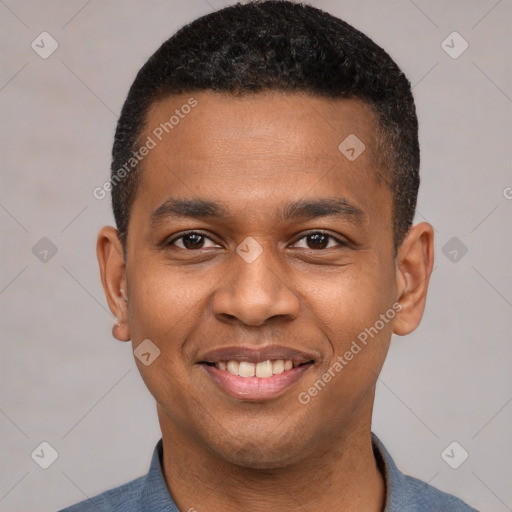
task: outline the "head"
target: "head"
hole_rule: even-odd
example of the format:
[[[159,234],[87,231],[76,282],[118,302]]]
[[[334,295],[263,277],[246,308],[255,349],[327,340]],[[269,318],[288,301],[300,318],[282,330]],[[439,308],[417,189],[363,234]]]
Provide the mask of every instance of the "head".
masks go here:
[[[144,163],[131,166],[125,176],[119,179],[118,174],[146,141],[143,136],[149,109],[160,100],[175,94],[212,91],[235,96],[248,95],[271,90],[327,98],[359,98],[376,115],[380,146],[376,152],[380,160],[378,170],[392,191],[394,245],[398,247],[413,221],[419,184],[419,163],[418,123],[409,81],[387,53],[366,36],[345,22],[314,7],[279,0],[231,6],[203,17],[184,27],[162,45],[140,70],[129,92],[120,117],[113,147],[111,172],[113,209],[120,238],[126,249],[130,215]]]
[[[121,113],[113,146],[112,199],[117,228],[103,228],[98,239],[98,257],[108,302],[117,319],[114,334],[119,340],[132,340],[134,348],[149,339],[157,357],[147,366],[137,359],[142,376],[156,400],[162,429],[181,433],[226,460],[251,467],[271,467],[296,462],[309,453],[318,453],[336,432],[369,428],[376,379],[386,356],[392,333],[406,334],[416,328],[422,316],[432,263],[432,228],[425,223],[412,226],[419,183],[418,123],[409,81],[385,51],[347,23],[313,7],[285,1],[266,1],[228,7],[190,23],[165,42],[139,71]],[[243,397],[219,382],[225,348],[233,359],[251,363],[260,350],[274,360],[289,359],[301,370],[292,370],[288,386],[265,398],[246,389]]]

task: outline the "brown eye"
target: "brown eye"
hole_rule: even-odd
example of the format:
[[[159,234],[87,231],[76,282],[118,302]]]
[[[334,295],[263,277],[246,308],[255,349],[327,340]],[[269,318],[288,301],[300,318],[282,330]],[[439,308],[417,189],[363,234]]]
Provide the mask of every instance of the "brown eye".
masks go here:
[[[174,245],[182,249],[190,250],[194,250],[201,249],[205,248],[205,242],[210,241],[213,245],[213,242],[205,235],[201,233],[195,232],[191,232],[182,235],[176,238],[169,243],[169,245]]]
[[[298,243],[304,240],[306,241],[302,248],[317,250],[321,250],[333,247],[337,245],[344,246],[345,244],[331,235],[327,233],[317,232],[313,233],[309,233],[296,242]]]
[[[194,233],[186,235],[183,238],[183,244],[185,248],[190,249],[196,249],[201,248],[204,243],[204,237],[201,235]]]
[[[328,243],[330,237],[327,236],[320,233],[317,234],[309,235],[306,237],[308,241],[308,247],[312,249],[324,249],[327,247]]]

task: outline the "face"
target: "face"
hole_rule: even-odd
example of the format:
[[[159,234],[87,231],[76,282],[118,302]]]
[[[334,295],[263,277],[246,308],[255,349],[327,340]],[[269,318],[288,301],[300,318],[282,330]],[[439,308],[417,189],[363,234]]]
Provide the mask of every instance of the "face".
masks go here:
[[[134,350],[144,339],[158,355],[148,366],[135,359],[144,380],[156,400],[162,431],[175,432],[226,460],[251,467],[279,467],[328,450],[335,438],[364,427],[369,430],[375,384],[400,314],[397,301],[408,287],[407,272],[398,272],[393,246],[392,197],[388,186],[376,177],[379,172],[376,118],[361,100],[336,100],[273,92],[237,97],[209,92],[170,97],[151,107],[142,141],[154,141],[142,162],[142,176],[130,217],[125,266],[119,250],[106,250],[108,233],[103,233],[103,280],[110,292],[109,302],[118,317],[117,338],[132,341]],[[114,298],[116,286],[128,297],[127,303]],[[162,127],[174,114],[175,118],[165,131]],[[118,243],[110,236],[111,248]],[[338,148],[347,137],[350,143]]]

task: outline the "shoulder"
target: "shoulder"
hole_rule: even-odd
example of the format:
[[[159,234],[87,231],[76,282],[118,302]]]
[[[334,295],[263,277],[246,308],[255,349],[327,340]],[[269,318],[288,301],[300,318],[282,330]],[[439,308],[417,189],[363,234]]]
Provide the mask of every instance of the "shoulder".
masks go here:
[[[410,476],[404,475],[404,503],[412,510],[418,510],[432,512],[478,512],[477,510],[455,496],[440,490],[423,481]]]
[[[161,462],[163,451],[162,439],[160,439],[155,446],[151,460],[149,471],[146,475],[137,478],[119,486],[106,491],[94,497],[90,498],[64,509],[58,512],[156,512],[179,512],[169,492],[163,475]]]
[[[385,512],[479,512],[462,500],[452,495],[442,491],[421,480],[404,474],[399,470],[391,456],[377,436],[372,432],[372,442],[377,464],[384,476],[386,484],[386,501]]]
[[[115,509],[118,512],[128,512],[134,510],[134,506],[140,499],[142,490],[144,486],[145,477],[140,477],[131,481],[102,493],[98,495],[75,504],[59,511],[60,512],[110,512]]]

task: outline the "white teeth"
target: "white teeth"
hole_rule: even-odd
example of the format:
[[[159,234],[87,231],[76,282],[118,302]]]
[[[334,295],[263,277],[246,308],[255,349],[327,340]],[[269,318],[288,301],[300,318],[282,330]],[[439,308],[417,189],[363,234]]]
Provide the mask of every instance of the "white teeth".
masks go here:
[[[237,361],[232,361],[234,360],[227,362],[227,371],[232,374],[237,376],[238,375],[239,367],[239,362]]]
[[[241,361],[239,365],[239,376],[244,377],[254,377],[255,375],[255,364],[250,362],[242,361]]]
[[[273,361],[273,374],[279,374],[283,372],[284,372],[284,361],[282,360],[275,360],[277,361]]]
[[[272,368],[272,362],[268,360],[269,361],[259,362],[256,366],[256,377],[262,378],[266,378],[272,376],[273,373]]]
[[[293,368],[293,364],[292,360],[269,360],[257,363],[242,361],[231,360],[229,361],[220,361],[215,365],[219,370],[227,371],[233,375],[250,378],[255,376],[259,378],[267,378]]]

